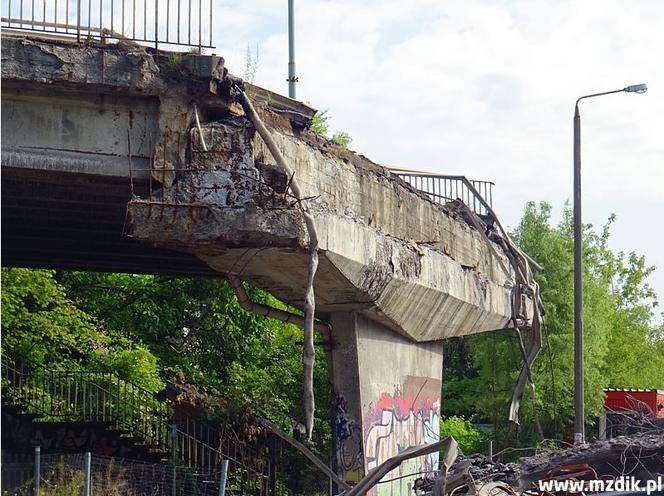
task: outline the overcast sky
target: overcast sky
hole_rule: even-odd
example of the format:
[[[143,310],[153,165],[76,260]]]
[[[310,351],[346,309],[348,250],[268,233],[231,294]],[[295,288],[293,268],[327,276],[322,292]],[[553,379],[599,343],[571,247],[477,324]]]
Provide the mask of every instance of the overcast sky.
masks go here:
[[[546,200],[554,206],[557,220],[572,191],[572,106],[578,96],[646,82],[650,90],[643,95],[621,93],[584,101],[581,107],[584,220],[600,227],[612,212],[618,216],[613,229],[612,248],[644,254],[648,263],[660,267],[649,280],[664,305],[664,256],[662,226],[664,206],[664,0],[421,0],[406,2],[394,0],[295,0],[298,98],[330,113],[332,129],[347,131],[353,139],[352,149],[383,165],[454,174],[495,182],[494,207],[504,224],[515,227],[527,200]],[[215,44],[231,72],[243,76],[247,46],[260,49],[255,83],[287,95],[287,1],[266,0],[215,0]]]

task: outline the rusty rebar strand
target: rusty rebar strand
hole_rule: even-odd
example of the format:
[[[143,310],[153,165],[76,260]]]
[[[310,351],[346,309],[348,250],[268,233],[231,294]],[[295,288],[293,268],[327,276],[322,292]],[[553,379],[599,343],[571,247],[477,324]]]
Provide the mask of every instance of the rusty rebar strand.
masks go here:
[[[315,358],[314,339],[315,306],[314,279],[318,265],[318,237],[314,221],[306,206],[302,201],[302,193],[297,182],[294,177],[294,173],[285,160],[243,89],[238,85],[236,85],[239,101],[246,115],[251,121],[277,163],[292,179],[290,183],[290,188],[302,210],[304,220],[309,240],[309,248],[310,260],[308,270],[303,311],[305,315],[304,327],[304,343],[303,356],[304,374],[303,397],[305,424],[308,440],[311,440],[315,407],[315,401],[313,389],[313,374]]]

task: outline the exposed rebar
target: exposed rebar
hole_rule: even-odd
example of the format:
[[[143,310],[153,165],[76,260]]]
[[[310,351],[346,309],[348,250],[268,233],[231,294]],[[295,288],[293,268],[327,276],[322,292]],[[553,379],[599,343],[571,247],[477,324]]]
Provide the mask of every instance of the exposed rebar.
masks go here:
[[[292,170],[286,162],[267,129],[258,115],[251,102],[242,88],[236,84],[239,100],[245,113],[250,120],[265,143],[277,164],[291,178],[290,187],[292,193],[296,198],[301,208],[309,240],[308,250],[310,255],[303,310],[305,315],[304,330],[304,347],[303,354],[304,376],[303,397],[305,424],[308,440],[311,440],[315,407],[315,401],[313,389],[313,372],[315,359],[314,338],[315,304],[314,279],[318,264],[318,237],[314,221],[306,206],[302,201],[303,196]]]

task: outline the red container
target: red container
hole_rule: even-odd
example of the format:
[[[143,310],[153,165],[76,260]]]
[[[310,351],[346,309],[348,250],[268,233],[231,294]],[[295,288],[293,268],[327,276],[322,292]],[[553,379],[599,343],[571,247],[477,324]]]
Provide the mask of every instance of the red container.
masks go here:
[[[604,404],[606,412],[615,411],[630,411],[639,412],[659,418],[664,418],[664,390],[650,389],[622,389],[604,388],[605,400]]]

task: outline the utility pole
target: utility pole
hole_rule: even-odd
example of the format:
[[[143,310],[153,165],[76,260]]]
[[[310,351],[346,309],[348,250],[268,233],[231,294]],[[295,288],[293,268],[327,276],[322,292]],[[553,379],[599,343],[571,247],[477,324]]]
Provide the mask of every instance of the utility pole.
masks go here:
[[[289,50],[288,77],[287,82],[288,80],[289,97],[296,100],[296,83],[298,79],[296,75],[295,52],[294,25],[294,0],[288,0],[288,28]]]

